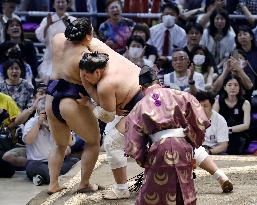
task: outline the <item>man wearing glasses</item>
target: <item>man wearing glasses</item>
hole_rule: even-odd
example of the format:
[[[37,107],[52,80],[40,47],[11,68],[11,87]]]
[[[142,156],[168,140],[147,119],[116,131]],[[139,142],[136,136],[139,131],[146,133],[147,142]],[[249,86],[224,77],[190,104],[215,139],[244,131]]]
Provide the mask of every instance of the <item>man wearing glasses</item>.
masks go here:
[[[172,56],[172,66],[174,70],[173,72],[164,75],[164,86],[184,91],[188,91],[192,94],[196,94],[197,90],[204,90],[205,83],[204,82],[204,78],[202,74],[194,71],[194,68],[192,63],[190,66],[190,61],[187,53],[180,49],[175,51],[174,52]]]

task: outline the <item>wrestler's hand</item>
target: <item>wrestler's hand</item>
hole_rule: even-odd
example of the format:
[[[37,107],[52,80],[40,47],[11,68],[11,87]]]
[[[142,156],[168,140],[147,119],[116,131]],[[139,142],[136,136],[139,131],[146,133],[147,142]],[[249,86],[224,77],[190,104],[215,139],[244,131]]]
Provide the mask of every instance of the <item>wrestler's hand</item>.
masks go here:
[[[128,112],[130,111],[122,109],[121,107],[117,107],[116,110],[116,114],[119,116],[126,116],[130,113]]]
[[[90,97],[86,96],[81,93],[79,93],[79,94],[81,98],[76,100],[79,105],[87,107],[90,107],[92,103]]]

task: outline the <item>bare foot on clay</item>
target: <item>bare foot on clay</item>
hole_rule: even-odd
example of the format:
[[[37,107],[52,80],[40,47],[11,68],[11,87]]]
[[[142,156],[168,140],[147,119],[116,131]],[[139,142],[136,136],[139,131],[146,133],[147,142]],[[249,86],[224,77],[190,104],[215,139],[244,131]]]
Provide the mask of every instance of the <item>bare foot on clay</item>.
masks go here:
[[[47,194],[51,195],[55,193],[59,192],[65,189],[68,189],[66,187],[54,186],[50,187],[50,185],[47,192]]]

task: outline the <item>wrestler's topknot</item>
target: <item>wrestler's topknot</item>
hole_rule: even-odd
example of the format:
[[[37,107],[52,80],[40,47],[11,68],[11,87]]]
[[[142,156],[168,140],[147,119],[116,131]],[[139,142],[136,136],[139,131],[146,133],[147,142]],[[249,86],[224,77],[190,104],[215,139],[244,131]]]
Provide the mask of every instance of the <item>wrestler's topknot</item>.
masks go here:
[[[85,70],[92,73],[97,69],[100,69],[105,68],[109,59],[109,55],[105,53],[102,53],[95,52],[91,53],[84,53],[83,57],[82,58],[79,63],[79,66],[81,70]]]
[[[82,41],[85,37],[87,35],[92,35],[92,27],[91,22],[88,18],[82,17],[84,18],[79,18],[71,22],[70,19],[65,20],[68,25],[67,26],[65,32],[65,36],[68,40],[73,41]]]

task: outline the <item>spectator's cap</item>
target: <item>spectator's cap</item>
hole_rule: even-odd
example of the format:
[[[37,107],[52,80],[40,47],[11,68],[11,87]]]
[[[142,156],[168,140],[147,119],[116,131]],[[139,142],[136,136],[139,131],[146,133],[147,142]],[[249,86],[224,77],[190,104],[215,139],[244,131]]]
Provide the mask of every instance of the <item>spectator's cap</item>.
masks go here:
[[[0,44],[0,55],[2,55],[7,51],[9,51],[7,50],[15,46],[17,43],[10,41],[6,41]]]
[[[20,0],[0,0],[1,4],[4,3],[13,3],[20,4]]]

